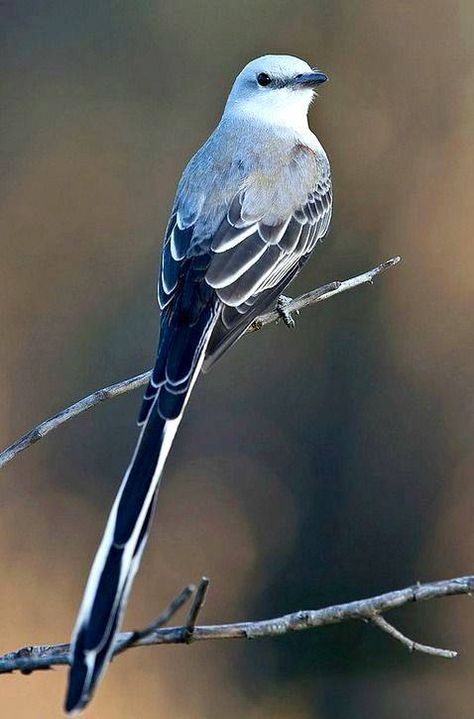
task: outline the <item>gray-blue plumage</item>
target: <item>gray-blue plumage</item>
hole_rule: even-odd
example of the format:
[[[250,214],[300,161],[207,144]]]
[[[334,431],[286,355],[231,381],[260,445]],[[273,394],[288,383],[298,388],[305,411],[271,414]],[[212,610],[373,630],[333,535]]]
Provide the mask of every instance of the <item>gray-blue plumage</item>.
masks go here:
[[[323,73],[313,70],[303,61],[287,56],[267,56],[249,63],[236,79],[220,123],[205,144],[190,161],[181,178],[165,235],[158,284],[158,299],[161,312],[159,341],[155,366],[143,400],[138,422],[142,427],[138,443],[113,506],[86,587],[73,636],[66,710],[74,713],[86,705],[113,652],[113,645],[146,541],[164,464],[194,383],[201,369],[207,369],[236,341],[256,317],[271,306],[288,283],[296,276],[328,229],[332,205],[330,172],[327,157],[317,138],[310,132],[306,118],[314,87],[326,79]]]

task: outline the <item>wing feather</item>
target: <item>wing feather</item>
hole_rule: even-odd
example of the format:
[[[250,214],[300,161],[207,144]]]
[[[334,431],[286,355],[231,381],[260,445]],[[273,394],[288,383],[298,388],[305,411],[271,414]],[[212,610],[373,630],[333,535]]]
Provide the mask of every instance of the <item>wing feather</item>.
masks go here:
[[[255,233],[248,237],[238,245],[232,253],[226,252],[217,255],[212,261],[206,276],[206,280],[210,286],[216,289],[225,287],[235,282],[256,263],[257,263],[268,248],[268,244]]]
[[[205,366],[205,370],[240,336],[254,319],[268,308],[268,303],[275,299],[273,289],[281,291],[299,270],[316,245],[327,233],[331,217],[332,197],[329,163],[327,163],[315,189],[309,193],[304,204],[293,211],[292,215],[274,226],[265,222],[265,216],[256,222],[254,232],[249,234],[249,227],[245,228],[246,236],[243,242],[241,238],[233,244],[229,239],[245,225],[237,215],[238,208],[245,202],[241,192],[231,204],[231,209],[219,229],[220,236],[226,237],[226,246],[219,245],[220,251],[219,258],[212,256],[205,280],[215,288],[218,296],[224,306],[208,346]],[[255,261],[249,262],[242,271],[241,246],[255,247],[257,237],[267,243],[267,250]],[[223,282],[218,270],[225,267],[227,281]],[[254,248],[253,260],[257,254]],[[233,222],[232,228],[229,219]]]
[[[207,350],[206,367],[210,366],[216,358],[242,334],[255,317],[266,310],[273,299],[275,287],[281,291],[304,263],[316,245],[327,233],[331,217],[332,199],[329,164],[326,159],[321,166],[317,183],[300,206],[296,206],[288,217],[275,221],[275,207],[262,207],[258,214],[254,208],[259,204],[247,196],[253,189],[239,190],[222,210],[222,219],[210,236],[206,235],[199,223],[199,212],[191,206],[184,209],[178,204],[189,200],[181,198],[172,212],[163,250],[158,294],[160,306],[165,313],[171,313],[177,301],[181,301],[180,278],[184,267],[191,264],[220,304],[220,314]],[[186,386],[178,381],[187,373],[176,357],[174,365],[179,371],[165,373],[170,392],[179,394]],[[163,381],[155,372],[151,387],[145,395],[145,404],[151,405],[158,385]],[[203,203],[199,195],[199,209]]]
[[[265,280],[274,270],[278,266],[281,256],[281,252],[279,248],[275,246],[269,246],[261,257],[236,281],[216,290],[219,298],[225,305],[234,306],[240,305],[257,292],[259,288]]]

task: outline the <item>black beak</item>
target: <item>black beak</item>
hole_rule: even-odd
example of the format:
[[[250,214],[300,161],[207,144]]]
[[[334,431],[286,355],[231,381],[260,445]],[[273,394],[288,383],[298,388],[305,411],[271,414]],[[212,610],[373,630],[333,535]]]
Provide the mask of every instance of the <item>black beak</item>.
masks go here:
[[[313,89],[317,87],[328,80],[328,77],[325,73],[318,70],[314,70],[314,71],[298,75],[293,79],[292,84],[297,87],[304,87]]]

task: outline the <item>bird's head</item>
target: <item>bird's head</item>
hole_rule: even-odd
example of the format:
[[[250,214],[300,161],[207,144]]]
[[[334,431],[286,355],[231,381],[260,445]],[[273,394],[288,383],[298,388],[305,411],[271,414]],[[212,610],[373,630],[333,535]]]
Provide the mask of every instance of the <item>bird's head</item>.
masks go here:
[[[256,59],[248,63],[236,78],[228,99],[224,115],[241,115],[250,119],[291,127],[297,127],[306,123],[307,112],[317,87],[328,79],[325,73],[311,68],[306,62],[296,57],[284,55],[268,55]]]

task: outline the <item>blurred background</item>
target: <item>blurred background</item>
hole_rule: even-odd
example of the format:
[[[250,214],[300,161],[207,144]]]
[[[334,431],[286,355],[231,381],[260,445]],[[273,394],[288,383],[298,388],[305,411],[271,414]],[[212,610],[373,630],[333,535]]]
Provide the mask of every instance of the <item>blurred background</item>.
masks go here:
[[[146,369],[153,360],[158,323],[155,286],[161,239],[177,181],[185,163],[216,124],[234,76],[249,59],[270,52],[297,54],[331,75],[311,111],[311,122],[332,158],[335,210],[331,234],[289,292],[293,294],[358,273],[397,253],[404,262],[376,282],[305,311],[293,332],[279,325],[245,338],[197,386],[169,463],[153,531],[124,624],[131,628],[147,623],[183,585],[206,574],[213,580],[201,621],[215,622],[257,618],[354,599],[421,581],[470,573],[474,570],[473,367],[474,6],[470,0],[310,0],[115,1],[5,0],[0,7],[2,62],[0,133],[0,322],[0,440],[5,446],[34,424],[91,391]],[[456,662],[409,653],[400,645],[365,624],[345,624],[291,637],[248,643],[217,643],[132,650],[113,663],[86,716],[94,719],[166,717],[172,719],[366,719],[471,717],[474,700],[474,606],[464,597],[407,608],[390,617],[415,639],[461,650]],[[107,402],[64,426],[2,469],[0,486],[1,652],[32,643],[65,641],[69,636],[89,568],[109,509],[137,435],[135,423],[140,392]],[[60,718],[66,674],[61,670],[0,677],[0,707],[3,716]]]

